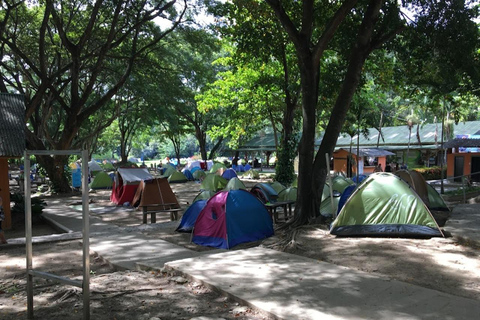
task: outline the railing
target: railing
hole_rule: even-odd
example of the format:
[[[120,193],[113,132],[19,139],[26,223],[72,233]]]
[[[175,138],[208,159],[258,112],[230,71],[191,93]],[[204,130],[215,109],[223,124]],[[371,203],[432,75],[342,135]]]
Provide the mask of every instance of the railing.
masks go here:
[[[467,190],[468,188],[476,185],[480,186],[480,184],[476,182],[473,181],[472,177],[475,176],[479,176],[480,172],[476,172],[470,174],[451,177],[447,177],[449,178],[445,179],[454,183],[458,181],[455,180],[461,180],[457,182],[459,183],[459,186],[457,187],[461,188],[463,196],[463,203],[466,203],[466,196]],[[441,180],[434,180],[429,183],[434,184],[441,182]]]

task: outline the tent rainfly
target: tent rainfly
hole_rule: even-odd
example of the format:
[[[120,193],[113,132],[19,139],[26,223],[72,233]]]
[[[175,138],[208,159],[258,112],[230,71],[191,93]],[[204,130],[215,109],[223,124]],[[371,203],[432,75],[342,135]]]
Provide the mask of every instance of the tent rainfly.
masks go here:
[[[349,198],[332,224],[330,234],[342,236],[372,236],[405,237],[431,237],[443,235],[427,206],[413,189],[399,177],[390,173],[376,173],[371,175],[359,186]]]

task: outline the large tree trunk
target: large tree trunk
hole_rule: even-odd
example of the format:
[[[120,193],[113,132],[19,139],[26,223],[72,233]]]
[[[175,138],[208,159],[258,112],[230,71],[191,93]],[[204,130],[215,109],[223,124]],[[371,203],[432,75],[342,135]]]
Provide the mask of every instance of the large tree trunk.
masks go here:
[[[313,178],[315,194],[315,201],[318,202],[321,198],[324,186],[326,180],[327,170],[325,154],[332,155],[339,135],[342,129],[349,108],[354,95],[359,83],[363,67],[366,59],[373,48],[371,44],[372,37],[376,20],[382,4],[382,0],[372,0],[365,14],[355,45],[350,57],[346,75],[342,85],[342,87],[331,114],[330,119],[319,149],[315,157],[315,162],[313,168]]]
[[[302,136],[299,147],[299,172],[298,181],[297,202],[295,207],[294,226],[307,224],[310,218],[318,215],[319,205],[316,200],[313,185],[313,170],[314,148],[316,121],[316,110],[318,95],[319,68],[315,66],[310,56],[306,56],[300,61],[301,69],[302,105],[303,119]]]
[[[68,164],[68,156],[60,155],[54,155],[52,160],[52,156],[36,156],[38,162],[46,171],[52,185],[54,192],[65,193],[71,192],[71,187],[67,176],[67,172],[65,172],[65,168]],[[29,174],[28,168],[25,168],[25,174]],[[87,165],[89,164],[82,164],[83,165]]]
[[[206,161],[207,159],[206,140],[206,135],[198,124],[194,124],[195,128],[195,136],[199,144],[200,153],[202,158],[202,160]]]

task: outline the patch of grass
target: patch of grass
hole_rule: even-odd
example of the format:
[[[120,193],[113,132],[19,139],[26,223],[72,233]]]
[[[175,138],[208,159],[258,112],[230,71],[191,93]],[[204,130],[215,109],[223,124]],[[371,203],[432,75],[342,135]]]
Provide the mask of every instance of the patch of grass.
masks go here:
[[[460,188],[453,190],[447,191],[443,194],[450,195],[462,195],[465,189],[465,193],[476,192],[480,193],[480,187],[468,187],[464,189]]]

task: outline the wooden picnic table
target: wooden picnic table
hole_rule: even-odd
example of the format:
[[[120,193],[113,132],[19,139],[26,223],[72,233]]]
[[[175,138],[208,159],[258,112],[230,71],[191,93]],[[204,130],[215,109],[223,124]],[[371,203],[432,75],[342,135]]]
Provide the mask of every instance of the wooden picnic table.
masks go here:
[[[150,204],[142,206],[143,216],[143,224],[147,224],[147,215],[149,215],[150,213],[151,219],[151,223],[156,223],[156,213],[170,213],[170,217],[171,221],[179,220],[178,219],[178,212],[182,211],[184,209],[180,208],[180,207],[178,203],[166,203],[162,204]]]
[[[292,205],[296,202],[292,200],[287,200],[289,201],[281,201],[270,203],[266,203],[265,206],[273,218],[274,223],[278,223],[278,215],[277,208],[282,207],[285,219],[286,221],[289,217],[293,216],[292,207]]]

